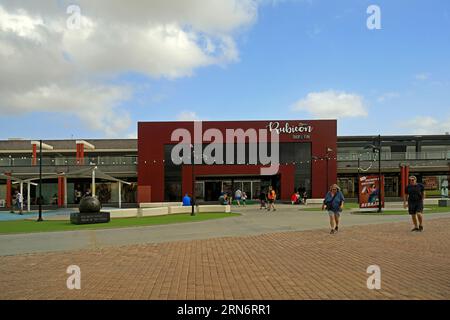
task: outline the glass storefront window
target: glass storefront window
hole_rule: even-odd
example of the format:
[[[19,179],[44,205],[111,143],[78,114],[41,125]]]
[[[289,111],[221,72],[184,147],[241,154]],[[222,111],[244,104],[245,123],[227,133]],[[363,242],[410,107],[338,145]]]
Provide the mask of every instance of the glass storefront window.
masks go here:
[[[353,177],[350,177],[346,178],[338,178],[338,184],[344,196],[344,197],[351,198],[355,198],[358,196],[356,190],[356,188],[357,178]]]
[[[385,177],[384,179],[385,183],[385,187],[384,188],[386,197],[396,197],[400,195],[399,190],[399,178],[397,177]]]
[[[254,199],[258,199],[261,192],[261,182],[259,181],[253,181],[252,184],[252,188],[253,192],[252,197]]]
[[[203,200],[204,198],[204,182],[202,181],[198,182],[197,180],[195,183],[195,198],[199,200]]]
[[[247,199],[251,199],[252,197],[252,192],[251,187],[252,189],[252,183],[249,181],[245,181],[241,184],[243,185],[241,190],[246,193],[247,197]]]
[[[234,197],[234,192],[238,190],[239,189],[242,193],[243,189],[242,186],[242,182],[240,181],[234,181],[233,184],[233,195]]]
[[[233,196],[234,196],[233,194],[232,185],[231,181],[222,181],[222,191]]]
[[[5,184],[0,184],[0,207],[3,207],[5,205],[6,201],[6,181]]]

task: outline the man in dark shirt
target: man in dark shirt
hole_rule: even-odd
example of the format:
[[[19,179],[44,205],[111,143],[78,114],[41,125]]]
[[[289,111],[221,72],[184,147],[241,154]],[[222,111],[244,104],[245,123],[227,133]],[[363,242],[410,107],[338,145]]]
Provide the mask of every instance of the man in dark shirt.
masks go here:
[[[405,190],[404,201],[404,208],[408,208],[409,213],[411,216],[414,226],[414,228],[410,231],[423,231],[423,218],[422,216],[424,207],[423,204],[425,196],[424,187],[422,184],[417,183],[417,179],[414,175],[409,178],[409,183]]]

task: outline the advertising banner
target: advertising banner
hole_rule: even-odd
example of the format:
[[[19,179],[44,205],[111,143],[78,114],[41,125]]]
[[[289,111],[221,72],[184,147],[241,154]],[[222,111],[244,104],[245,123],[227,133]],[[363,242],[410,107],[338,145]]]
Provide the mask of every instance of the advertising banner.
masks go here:
[[[380,186],[379,179],[378,175],[371,175],[367,176],[359,176],[359,207],[362,208],[374,208],[374,209],[378,208],[380,199],[380,190],[381,192],[381,199],[382,207],[384,207],[384,176],[381,177],[381,189]]]

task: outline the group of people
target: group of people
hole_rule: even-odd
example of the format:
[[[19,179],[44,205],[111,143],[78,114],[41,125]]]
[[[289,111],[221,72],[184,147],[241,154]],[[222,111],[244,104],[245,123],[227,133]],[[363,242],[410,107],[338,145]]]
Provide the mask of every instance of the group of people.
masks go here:
[[[15,193],[13,200],[13,204],[11,207],[11,213],[15,213],[14,209],[17,208],[18,211],[21,216],[23,213],[24,200],[23,195],[19,192],[21,191],[16,190]]]
[[[307,192],[305,191],[303,191],[302,195],[300,195],[300,191],[296,191],[298,192],[294,192],[291,197],[291,203],[292,205],[301,204],[306,205],[307,196]]]
[[[240,206],[242,200],[242,205],[244,206],[246,205],[247,197],[248,199],[246,192],[239,189],[237,189],[234,194],[234,199],[236,202],[238,206]],[[219,197],[219,203],[222,205],[231,205],[233,200],[232,196],[228,193],[224,192],[223,191]]]
[[[405,209],[408,208],[408,213],[410,214],[414,227],[411,231],[414,232],[423,232],[423,216],[425,193],[423,184],[418,183],[416,176],[411,176],[409,179],[409,184],[405,189],[405,193],[403,201],[403,205]],[[328,211],[331,230],[329,234],[334,234],[338,232],[341,213],[344,206],[345,199],[337,184],[333,184],[330,188],[330,190],[326,195],[323,202],[322,209]]]
[[[259,196],[260,206],[260,210],[265,209],[267,209],[267,211],[271,211],[269,210],[272,209],[272,211],[276,211],[275,204],[274,206],[277,196],[277,195],[275,191],[272,186],[270,186],[267,193],[265,193],[262,189]]]

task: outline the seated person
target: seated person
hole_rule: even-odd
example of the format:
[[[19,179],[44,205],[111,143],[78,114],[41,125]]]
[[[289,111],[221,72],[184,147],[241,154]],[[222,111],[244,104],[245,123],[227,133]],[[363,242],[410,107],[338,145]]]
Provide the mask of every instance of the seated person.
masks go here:
[[[228,194],[224,193],[219,197],[219,203],[222,205],[227,205],[229,204],[227,199],[227,195]]]
[[[291,203],[292,205],[300,203],[299,202],[300,196],[298,192],[294,193],[293,193],[291,197]]]
[[[307,203],[307,201],[308,195],[306,191],[302,193],[304,194],[303,195],[302,198],[303,196],[302,202],[305,206]]]
[[[191,206],[191,199],[188,194],[189,193],[186,193],[182,200],[183,206]]]

